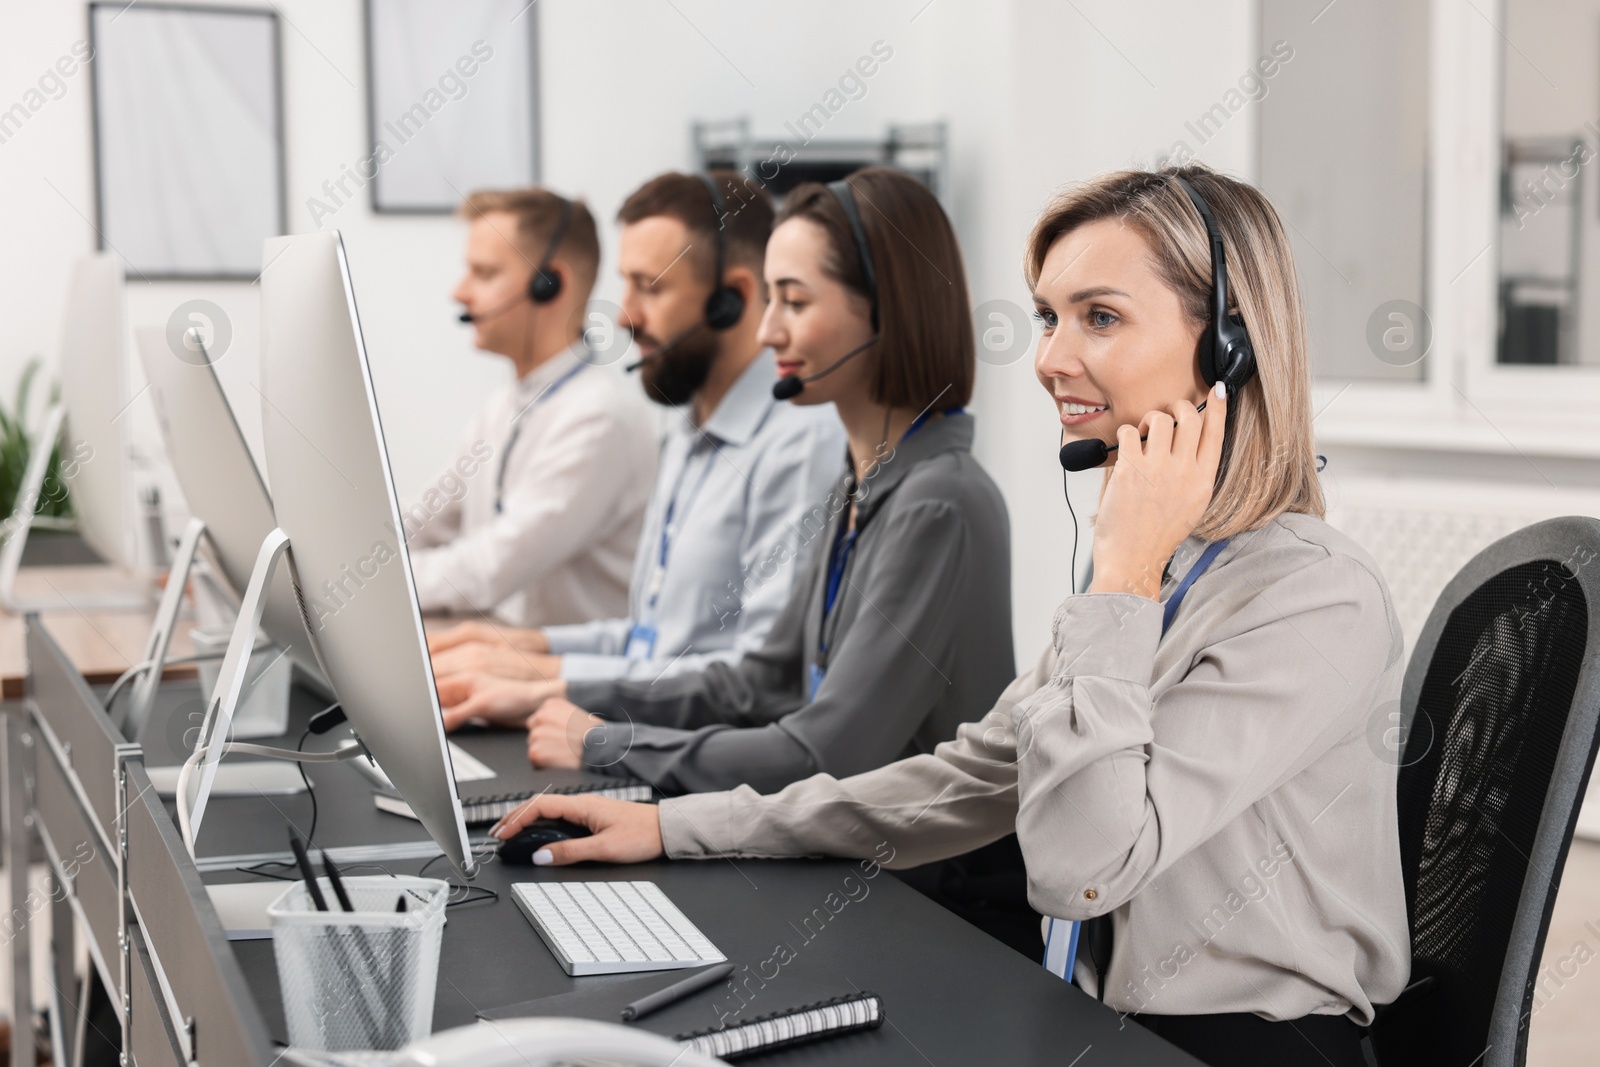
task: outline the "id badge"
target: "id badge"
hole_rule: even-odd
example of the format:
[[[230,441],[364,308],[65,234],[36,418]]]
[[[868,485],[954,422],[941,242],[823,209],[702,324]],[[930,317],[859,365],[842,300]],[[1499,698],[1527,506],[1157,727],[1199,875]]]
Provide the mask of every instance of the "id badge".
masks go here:
[[[641,623],[635,625],[630,632],[625,649],[625,657],[630,660],[640,660],[652,658],[658,632],[654,626]]]
[[[1048,919],[1048,930],[1043,965],[1051,973],[1070,982],[1073,978],[1075,959],[1079,944],[1080,922],[1053,918]]]
[[[815,701],[818,690],[826,673],[826,669],[814,663],[808,667],[808,702]]]

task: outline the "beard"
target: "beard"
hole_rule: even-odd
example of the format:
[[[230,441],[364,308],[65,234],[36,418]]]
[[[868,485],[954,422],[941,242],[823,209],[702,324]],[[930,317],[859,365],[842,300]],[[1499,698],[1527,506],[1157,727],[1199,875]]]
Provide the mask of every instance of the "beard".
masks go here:
[[[665,406],[674,407],[688,403],[707,380],[716,354],[717,335],[703,326],[683,338],[674,348],[642,365],[641,381],[648,399]]]

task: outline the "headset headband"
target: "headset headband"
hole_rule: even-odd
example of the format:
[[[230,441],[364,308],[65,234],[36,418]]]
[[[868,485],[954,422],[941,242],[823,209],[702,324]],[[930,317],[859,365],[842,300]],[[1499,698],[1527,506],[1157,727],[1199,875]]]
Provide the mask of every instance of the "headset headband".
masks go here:
[[[871,305],[871,323],[874,333],[879,332],[879,302],[875,268],[858,210],[853,189],[846,178],[828,183],[827,187],[841,205],[854,239]]]
[[[739,290],[725,283],[727,252],[725,221],[728,214],[725,200],[719,181],[708,173],[698,173],[697,176],[706,189],[714,212],[715,268],[712,291],[707,298],[702,317],[704,325],[716,331],[725,331],[733,328],[742,320],[745,309],[744,299]]]
[[[559,218],[538,268],[541,273],[547,271],[568,230],[574,214],[574,206],[572,201],[556,193],[562,205]]]
[[[1213,283],[1213,321],[1222,322],[1227,313],[1227,282],[1223,241],[1220,229],[1208,205],[1195,189],[1184,178],[1173,176],[1173,180],[1187,195],[1199,214],[1206,228],[1211,248]]]

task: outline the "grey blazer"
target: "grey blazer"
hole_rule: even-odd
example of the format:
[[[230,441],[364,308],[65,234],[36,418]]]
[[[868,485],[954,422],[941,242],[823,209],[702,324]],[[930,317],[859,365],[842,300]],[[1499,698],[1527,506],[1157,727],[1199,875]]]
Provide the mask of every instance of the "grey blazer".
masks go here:
[[[1002,494],[970,454],[974,421],[968,414],[934,416],[882,458],[859,490],[856,537],[828,624],[827,670],[812,698],[808,695],[820,648],[830,551],[847,513],[854,477],[846,471],[826,500],[804,516],[795,531],[796,549],[745,576],[746,586],[771,579],[780,567],[804,567],[793,593],[762,646],[731,665],[723,663],[657,681],[571,682],[567,697],[609,723],[585,736],[583,757],[588,768],[634,775],[674,794],[746,786],[765,793],[820,772],[844,777],[924,752],[955,736],[957,725],[980,718],[1015,674],[1011,624],[1009,524]]]

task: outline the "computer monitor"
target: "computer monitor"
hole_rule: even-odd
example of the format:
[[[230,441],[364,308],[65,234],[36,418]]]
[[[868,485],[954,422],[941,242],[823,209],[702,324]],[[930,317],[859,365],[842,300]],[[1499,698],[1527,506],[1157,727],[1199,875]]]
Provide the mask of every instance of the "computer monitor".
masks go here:
[[[288,559],[301,612],[329,681],[353,728],[451,862],[468,874],[474,867],[446,741],[377,404],[341,238],[336,230],[266,240],[261,281],[261,392],[266,463],[277,525],[289,537]]]
[[[74,266],[69,287],[58,372],[61,401],[67,413],[63,440],[71,443],[71,450],[87,457],[80,462],[63,465],[81,537],[107,562],[130,569],[137,567],[133,497],[127,462],[127,424],[123,417],[128,403],[125,366],[124,274],[116,254],[102,251],[80,259]]]
[[[122,266],[111,253],[97,253],[75,262],[69,282],[63,335],[57,368],[60,396],[30,433],[33,448],[18,489],[13,513],[5,523],[5,544],[0,550],[0,607],[15,612],[66,608],[107,611],[145,610],[150,604],[148,576],[139,572],[131,481],[128,472],[124,358],[124,290]],[[49,475],[48,460],[55,445],[60,444],[61,472],[70,492],[77,527],[84,541],[104,560],[131,572],[127,578],[103,583],[93,593],[22,598],[14,591],[24,549],[35,520],[34,507]]]
[[[149,392],[170,461],[191,513],[205,523],[210,557],[237,598],[244,594],[262,542],[277,524],[270,495],[203,345],[176,355],[162,326],[148,326],[136,330],[136,345],[149,382]],[[285,651],[316,689],[325,688],[286,568],[277,570],[269,586],[261,627],[272,642]]]

